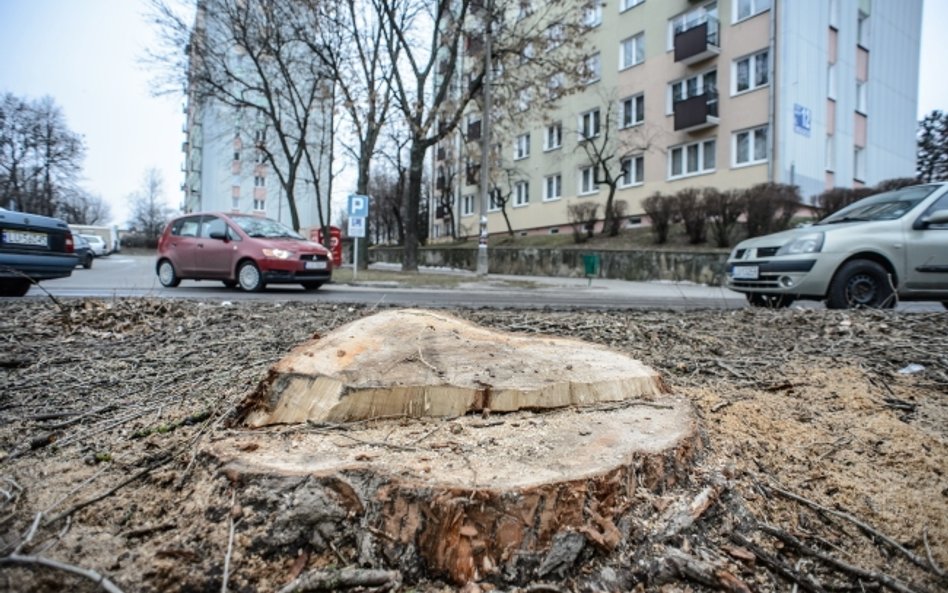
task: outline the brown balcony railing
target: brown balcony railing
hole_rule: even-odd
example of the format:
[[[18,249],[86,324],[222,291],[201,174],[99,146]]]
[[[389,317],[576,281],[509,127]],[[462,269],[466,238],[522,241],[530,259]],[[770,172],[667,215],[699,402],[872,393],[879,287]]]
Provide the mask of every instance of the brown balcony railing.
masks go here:
[[[718,121],[718,95],[716,91],[706,91],[705,93],[675,102],[673,107],[674,113],[674,130],[679,131],[688,131],[697,130],[716,125]]]
[[[720,30],[719,21],[712,17],[707,17],[703,22],[690,28],[676,33],[674,39],[675,61],[690,65],[720,54]]]

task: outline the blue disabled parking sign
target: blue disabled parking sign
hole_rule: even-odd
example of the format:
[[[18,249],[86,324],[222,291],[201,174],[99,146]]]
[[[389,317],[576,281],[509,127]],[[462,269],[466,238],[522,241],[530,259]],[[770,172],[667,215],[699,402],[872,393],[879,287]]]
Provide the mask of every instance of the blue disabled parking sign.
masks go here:
[[[351,218],[365,218],[368,216],[369,202],[369,195],[350,194],[348,197],[348,213]]]

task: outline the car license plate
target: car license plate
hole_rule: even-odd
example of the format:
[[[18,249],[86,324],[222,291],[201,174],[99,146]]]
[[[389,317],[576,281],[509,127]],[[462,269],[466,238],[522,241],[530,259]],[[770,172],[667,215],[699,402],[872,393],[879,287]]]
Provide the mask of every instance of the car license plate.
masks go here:
[[[752,265],[750,266],[734,266],[732,272],[732,278],[739,279],[756,280],[759,276],[759,269],[757,265]]]
[[[9,244],[13,244],[48,247],[48,242],[47,234],[27,231],[12,231],[8,230],[3,232],[3,242]]]
[[[319,270],[323,270],[327,268],[327,261],[306,261],[305,264],[305,269]]]

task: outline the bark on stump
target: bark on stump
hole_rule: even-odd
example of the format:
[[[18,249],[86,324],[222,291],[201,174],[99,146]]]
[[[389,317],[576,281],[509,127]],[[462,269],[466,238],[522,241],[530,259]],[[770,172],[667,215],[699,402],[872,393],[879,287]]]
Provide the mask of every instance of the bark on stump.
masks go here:
[[[381,313],[355,322],[296,349],[277,364],[242,408],[241,418],[247,427],[306,421],[310,425],[276,439],[270,431],[245,431],[211,445],[208,452],[223,464],[228,475],[238,483],[242,508],[262,510],[244,517],[244,529],[262,531],[266,545],[291,549],[304,541],[319,549],[334,538],[355,537],[363,560],[403,568],[416,563],[418,576],[445,576],[458,583],[487,579],[511,583],[568,572],[586,545],[610,552],[628,536],[617,527],[619,517],[649,511],[636,508],[639,488],[657,493],[686,480],[701,444],[691,405],[670,395],[657,372],[620,353],[580,341],[492,332],[442,313],[410,310]]]

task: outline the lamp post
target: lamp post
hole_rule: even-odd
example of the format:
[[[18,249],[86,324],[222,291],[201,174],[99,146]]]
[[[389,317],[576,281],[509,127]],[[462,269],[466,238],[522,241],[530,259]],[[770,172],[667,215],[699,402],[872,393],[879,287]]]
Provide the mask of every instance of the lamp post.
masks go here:
[[[493,6],[493,0],[488,0],[485,18],[484,33],[485,38],[483,92],[483,109],[481,123],[482,127],[481,146],[480,193],[480,223],[476,275],[485,277],[488,273],[488,235],[487,218],[489,194],[489,170],[491,99],[490,91],[492,66],[491,61],[491,25]]]

